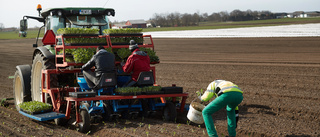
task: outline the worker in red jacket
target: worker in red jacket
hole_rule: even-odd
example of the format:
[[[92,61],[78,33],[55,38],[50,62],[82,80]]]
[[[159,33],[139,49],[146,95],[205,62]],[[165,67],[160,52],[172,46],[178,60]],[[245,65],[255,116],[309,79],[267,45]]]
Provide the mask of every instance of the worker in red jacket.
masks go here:
[[[123,62],[122,64],[122,68],[124,72],[129,73],[133,72],[132,73],[131,77],[132,77],[130,81],[125,84],[124,87],[134,86],[137,80],[140,73],[144,71],[150,71],[150,59],[148,55],[144,51],[140,51],[138,46],[133,39],[130,42],[129,49],[132,53],[128,58],[125,64]]]

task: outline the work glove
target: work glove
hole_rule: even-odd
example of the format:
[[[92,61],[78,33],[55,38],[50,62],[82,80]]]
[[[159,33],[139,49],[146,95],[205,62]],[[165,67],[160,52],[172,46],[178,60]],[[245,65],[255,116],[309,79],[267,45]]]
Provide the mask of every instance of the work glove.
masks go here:
[[[235,110],[236,120],[236,127],[237,129],[237,124],[239,120],[239,110]]]
[[[121,62],[120,65],[123,66],[125,65],[125,62]]]

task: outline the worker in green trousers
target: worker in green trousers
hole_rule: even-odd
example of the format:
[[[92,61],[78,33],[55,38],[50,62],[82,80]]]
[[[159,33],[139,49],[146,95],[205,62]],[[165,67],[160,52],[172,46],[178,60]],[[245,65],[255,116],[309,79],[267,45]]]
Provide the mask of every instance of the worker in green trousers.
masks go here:
[[[238,105],[242,102],[243,98],[243,92],[238,86],[233,83],[229,81],[223,80],[215,80],[208,85],[207,89],[202,96],[200,94],[199,99],[202,101],[208,101],[214,96],[216,97],[213,101],[208,104],[202,111],[202,113],[206,128],[209,136],[212,137],[218,137],[214,124],[212,116],[212,114],[216,112],[224,107],[226,107],[227,113],[228,126],[228,130],[229,136],[236,136],[236,130],[238,118]]]

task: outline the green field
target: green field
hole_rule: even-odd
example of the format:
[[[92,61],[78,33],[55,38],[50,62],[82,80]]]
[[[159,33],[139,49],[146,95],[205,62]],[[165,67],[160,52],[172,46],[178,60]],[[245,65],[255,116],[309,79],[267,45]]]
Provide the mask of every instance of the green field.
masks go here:
[[[0,39],[25,39],[36,38],[38,34],[38,31],[40,30],[36,29],[31,29],[33,30],[28,30],[27,33],[27,37],[19,37],[19,31],[5,32],[0,32]],[[44,29],[41,29],[41,33],[40,33],[39,37],[43,37],[44,33]]]
[[[147,28],[143,30],[143,32],[156,31],[164,31],[183,30],[192,30],[211,29],[217,29],[234,28],[251,27],[270,26],[284,25],[295,24],[317,23],[320,23],[320,17],[316,17],[318,18],[286,18],[280,19],[260,20],[249,21],[233,22],[201,22],[200,21],[199,26],[176,27],[172,27],[154,28]]]
[[[233,22],[201,22],[200,21],[199,26],[176,27],[172,27],[152,28],[147,28],[143,29],[143,32],[158,31],[164,31],[185,30],[190,30],[211,29],[216,29],[233,28],[250,27],[271,26],[283,25],[296,24],[316,23],[320,23],[320,17],[316,17],[318,18],[288,18],[280,19],[260,20],[249,21]],[[0,32],[0,39],[18,39],[35,38],[37,37],[38,31],[37,29],[31,29],[33,30],[28,30],[28,33],[26,38],[19,37],[19,31],[9,32]],[[42,29],[42,34],[41,32],[40,37],[44,37],[43,36],[44,29]]]

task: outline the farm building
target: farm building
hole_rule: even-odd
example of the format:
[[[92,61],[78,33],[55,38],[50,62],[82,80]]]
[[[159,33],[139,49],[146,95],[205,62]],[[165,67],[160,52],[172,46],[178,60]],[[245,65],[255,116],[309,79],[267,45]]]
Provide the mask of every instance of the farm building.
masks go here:
[[[127,26],[131,26],[131,28],[146,28],[146,23],[147,25],[146,21],[145,21],[141,19],[142,20],[128,20],[125,25]]]
[[[293,18],[300,18],[315,17],[320,17],[320,11],[313,11],[309,12],[299,11],[295,11],[297,12],[290,13],[287,15],[288,17]]]

